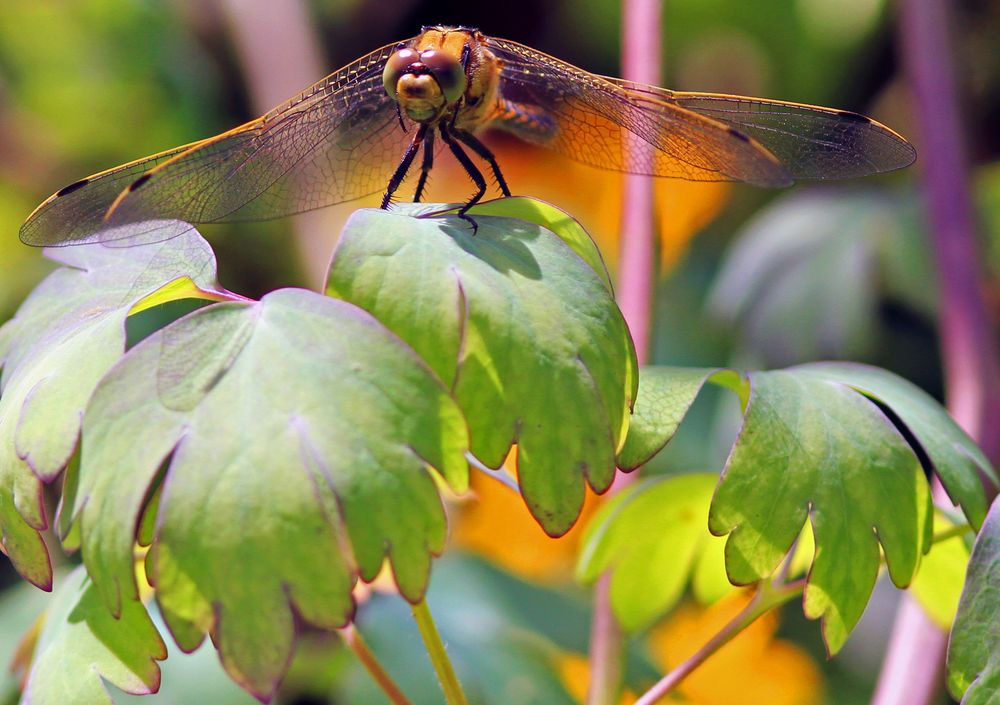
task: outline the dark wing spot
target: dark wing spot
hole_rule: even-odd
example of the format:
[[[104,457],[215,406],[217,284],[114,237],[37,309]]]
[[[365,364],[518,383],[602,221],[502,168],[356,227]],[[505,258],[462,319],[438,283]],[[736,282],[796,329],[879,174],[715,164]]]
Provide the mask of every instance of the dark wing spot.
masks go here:
[[[866,116],[860,114],[852,111],[842,110],[837,111],[837,115],[848,120],[860,123],[870,123],[873,121]]]
[[[148,182],[151,177],[151,173],[145,173],[133,182],[129,187],[129,191],[133,192],[137,190],[146,183]]]
[[[728,127],[728,131],[730,135],[744,142],[750,143],[750,139],[747,135],[740,131],[732,127]]]
[[[81,188],[89,183],[89,179],[85,178],[68,185],[59,190],[55,195],[59,197],[67,195]]]

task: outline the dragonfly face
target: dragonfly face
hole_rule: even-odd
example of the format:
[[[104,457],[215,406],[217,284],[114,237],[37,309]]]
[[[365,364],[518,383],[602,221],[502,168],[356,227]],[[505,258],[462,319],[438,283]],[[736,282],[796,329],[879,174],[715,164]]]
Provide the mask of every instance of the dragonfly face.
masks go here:
[[[740,181],[760,186],[786,186],[797,180],[850,178],[901,168],[915,161],[915,151],[903,137],[874,120],[852,112],[795,103],[720,94],[681,92],[595,75],[526,46],[464,27],[426,26],[417,37],[380,48],[336,72],[265,115],[228,132],[107,170],[60,189],[31,213],[19,234],[30,245],[68,245],[127,237],[126,244],[165,239],[179,233],[176,222],[204,223],[274,218],[347,201],[385,189],[382,206],[387,208],[422,149],[414,200],[420,200],[435,158],[436,138],[463,167],[478,190],[460,209],[461,216],[486,193],[486,181],[473,155],[488,165],[503,195],[511,195],[496,158],[475,134],[494,127],[592,166],[625,172],[702,181]]]
[[[453,108],[465,93],[468,83],[466,74],[473,38],[470,32],[424,30],[415,46],[400,49],[388,59],[383,75],[383,80],[387,93],[398,102],[402,110],[415,122],[426,123],[441,119],[449,108]]]

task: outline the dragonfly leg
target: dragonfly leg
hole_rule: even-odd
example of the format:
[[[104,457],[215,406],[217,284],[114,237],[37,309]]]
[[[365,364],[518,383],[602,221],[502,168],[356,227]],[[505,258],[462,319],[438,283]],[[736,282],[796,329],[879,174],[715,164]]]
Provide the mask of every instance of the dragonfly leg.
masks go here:
[[[455,137],[471,148],[476,154],[489,163],[502,194],[506,197],[511,197],[511,193],[505,179],[502,174],[494,154],[475,135],[465,130],[455,129],[453,130]]]
[[[428,130],[424,142],[424,150],[420,176],[416,188],[414,198],[414,202],[420,202],[428,176],[433,166],[434,152],[434,134],[433,130]]]
[[[441,136],[453,154],[465,170],[469,177],[477,185],[477,192],[458,210],[458,217],[470,223],[473,229],[473,235],[478,231],[478,225],[473,218],[467,215],[468,210],[482,198],[486,191],[486,181],[481,172],[450,133],[444,122],[438,124]]]
[[[391,202],[393,196],[405,177],[424,139],[427,128],[426,124],[421,124],[415,133],[411,142],[403,156],[399,165],[390,179],[380,207],[383,209],[387,209]]]

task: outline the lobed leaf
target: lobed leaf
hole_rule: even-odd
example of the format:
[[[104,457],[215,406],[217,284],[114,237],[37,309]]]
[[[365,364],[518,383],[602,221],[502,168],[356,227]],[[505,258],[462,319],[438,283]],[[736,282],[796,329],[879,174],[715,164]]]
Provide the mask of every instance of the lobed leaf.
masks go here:
[[[584,246],[576,230],[563,238],[535,222],[487,215],[473,209],[479,232],[457,217],[415,218],[407,214],[427,213],[435,207],[417,205],[392,211],[365,210],[355,213],[345,228],[328,275],[327,292],[363,307],[415,348],[452,390],[469,424],[472,452],[488,467],[499,468],[513,443],[518,443],[518,477],[526,504],[548,534],[559,537],[573,525],[582,507],[586,482],[599,493],[607,489],[614,477],[616,453],[623,440],[636,381],[634,352],[625,323],[608,289],[606,273],[597,273],[593,256],[584,261],[577,253]],[[510,204],[522,218],[537,217],[526,207]]]
[[[892,410],[914,437],[929,460],[933,471],[937,474],[950,497],[962,509],[972,526],[977,529],[981,526],[987,509],[982,477],[987,477],[997,488],[997,475],[989,461],[971,438],[955,422],[941,405],[928,394],[907,380],[879,368],[855,363],[827,362],[799,366],[795,369],[850,386]]]
[[[214,254],[197,232],[185,226],[186,232],[173,241],[122,250],[96,245],[46,251],[47,256],[63,265],[44,280],[21,306],[15,317],[0,329],[0,362],[3,368],[0,406],[0,545],[23,577],[48,590],[52,583],[47,551],[39,533],[49,525],[42,502],[42,485],[55,479],[75,452],[83,410],[100,378],[123,353],[125,345],[124,321],[132,309],[171,297],[190,296],[213,299],[232,297],[216,283]]]
[[[624,469],[634,469],[647,462],[661,450],[671,439],[705,383],[717,370],[706,368],[646,367],[640,376],[636,401],[625,442],[618,456],[618,466]]]
[[[1000,501],[994,501],[975,542],[954,626],[951,633],[947,663],[947,680],[949,691],[965,705],[997,705],[1000,701],[1000,617],[996,608],[1000,601]]]
[[[160,671],[156,662],[167,657],[166,647],[142,603],[135,598],[123,602],[119,617],[113,617],[102,602],[84,567],[79,565],[65,580],[52,597],[47,616],[36,646],[33,660],[21,701],[22,705],[112,705],[113,701],[105,686],[104,680],[128,693],[139,695],[154,693],[159,689]]]
[[[132,553],[144,506],[165,467],[154,530],[142,520],[144,539],[152,542],[145,567],[166,623],[183,650],[193,650],[209,631],[230,675],[262,700],[272,695],[292,653],[296,616],[325,628],[341,627],[353,617],[352,590],[357,575],[371,581],[387,557],[403,596],[415,601],[424,594],[432,554],[443,550],[446,525],[440,498],[426,463],[438,468],[452,488],[461,492],[467,484],[466,433],[462,416],[444,387],[414,353],[370,316],[352,305],[302,290],[278,290],[256,303],[225,303],[206,307],[164,328],[133,348],[102,381],[84,418],[83,453],[73,511],[80,523],[84,560],[104,600],[116,613],[137,592],[132,573]]]
[[[878,408],[852,389],[837,383],[820,380],[794,370],[749,373],[750,395],[741,432],[730,454],[712,504],[708,526],[715,535],[730,534],[726,547],[726,569],[733,584],[747,584],[772,574],[791,547],[808,517],[812,524],[816,550],[805,593],[804,612],[811,618],[821,618],[828,651],[836,654],[861,615],[873,589],[880,565],[879,543],[883,547],[891,579],[900,587],[908,585],[931,541],[931,515],[929,487],[912,448]]]
[[[726,545],[726,569],[732,583],[748,584],[771,575],[796,539],[800,538],[792,572],[797,573],[804,557],[812,561],[804,605],[807,616],[821,617],[829,651],[837,651],[862,613],[878,572],[880,543],[893,581],[901,587],[909,584],[930,544],[932,523],[927,485],[919,461],[926,457],[971,521],[984,514],[980,472],[992,476],[992,470],[982,453],[933,399],[906,381],[877,368],[839,363],[817,363],[775,372],[752,372],[743,377],[731,371],[644,369],[636,409],[619,461],[628,465],[644,463],[670,440],[705,379],[738,393],[744,408],[744,422],[713,500],[709,525],[713,533],[730,535]],[[929,575],[919,587],[923,590],[939,584]],[[815,539],[815,550],[808,550],[803,539]]]
[[[721,555],[708,549],[710,544],[723,542],[707,532],[709,507],[718,476],[711,473],[697,473],[670,477],[657,477],[630,488],[602,507],[588,528],[577,567],[577,577],[585,582],[593,582],[604,572],[611,570],[610,599],[616,618],[626,631],[633,632],[644,628],[675,606],[680,599],[687,584],[697,572],[704,573],[700,591],[716,596],[718,589],[708,584],[712,574],[711,566],[703,569],[705,556],[717,559],[722,564]]]

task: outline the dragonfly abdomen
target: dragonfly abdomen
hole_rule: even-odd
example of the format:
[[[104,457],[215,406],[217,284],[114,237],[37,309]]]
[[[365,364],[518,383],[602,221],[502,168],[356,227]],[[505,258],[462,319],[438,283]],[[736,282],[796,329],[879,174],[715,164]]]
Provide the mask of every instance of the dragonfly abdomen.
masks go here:
[[[553,136],[556,131],[556,123],[548,113],[532,106],[500,98],[499,103],[499,112],[493,119],[491,126],[500,128],[533,142]]]

